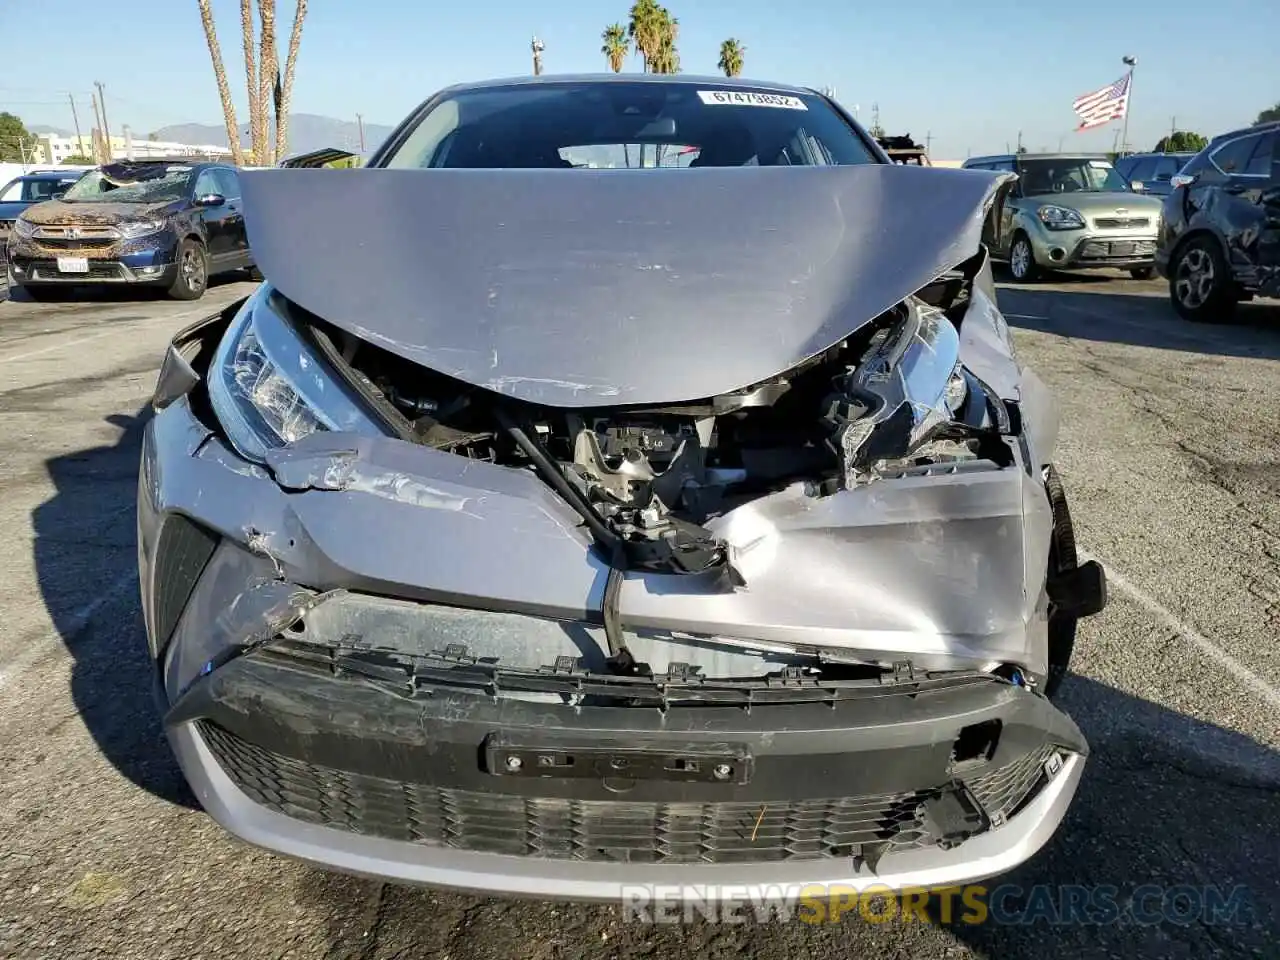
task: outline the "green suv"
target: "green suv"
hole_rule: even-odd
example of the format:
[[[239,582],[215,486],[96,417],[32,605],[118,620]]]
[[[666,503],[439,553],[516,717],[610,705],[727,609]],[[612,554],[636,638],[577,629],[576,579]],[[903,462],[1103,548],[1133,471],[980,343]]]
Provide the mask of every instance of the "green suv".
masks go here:
[[[1155,251],[1161,212],[1161,199],[1135,193],[1104,155],[1023,153],[971,158],[964,163],[964,168],[1015,172],[1019,178],[1004,205],[988,224],[985,238],[994,258],[1008,261],[1011,274],[1019,281],[1030,281],[1045,269],[1082,269],[1106,267],[1128,269],[1136,280],[1153,277]]]

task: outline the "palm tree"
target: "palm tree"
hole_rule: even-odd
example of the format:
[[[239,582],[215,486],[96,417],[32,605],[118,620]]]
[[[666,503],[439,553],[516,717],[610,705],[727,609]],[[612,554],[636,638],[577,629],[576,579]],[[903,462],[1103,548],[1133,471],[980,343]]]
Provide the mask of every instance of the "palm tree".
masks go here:
[[[663,26],[661,9],[655,0],[635,0],[629,12],[628,35],[633,44],[635,51],[642,57],[642,70],[649,72],[652,65],[652,60],[660,44]]]
[[[656,48],[651,56],[651,72],[665,74],[679,73],[680,62],[676,44],[678,36],[679,21],[671,16],[665,7],[658,6],[656,16],[657,29],[656,33],[657,39]]]
[[[727,77],[735,77],[740,76],[743,68],[745,49],[736,38],[729,38],[721,43],[718,67]]]
[[[253,15],[253,0],[241,0],[240,9],[243,50],[247,85],[249,118],[248,127],[251,147],[257,160],[259,146],[265,127],[265,118],[261,115],[264,105],[258,96],[257,55]]]
[[[627,29],[623,24],[616,23],[606,27],[602,34],[603,45],[600,51],[606,58],[613,72],[620,73],[625,59],[630,49],[630,43],[627,33]]]
[[[249,80],[249,93],[251,100],[256,100],[256,127],[252,130],[255,164],[274,165],[276,159],[269,140],[269,105],[272,86],[278,71],[278,57],[275,28],[275,0],[258,0],[258,5],[261,29],[259,58],[257,66],[256,89]]]
[[[217,37],[209,0],[197,0],[198,6],[215,75],[216,82],[222,105],[229,145],[236,164],[243,164],[244,158],[240,141],[235,111]]]
[[[292,90],[298,53],[304,20],[307,12],[307,0],[296,0],[294,19],[290,37],[282,86],[277,72],[276,80],[277,89],[275,128],[275,145],[278,160],[285,156],[288,139],[288,124]]]

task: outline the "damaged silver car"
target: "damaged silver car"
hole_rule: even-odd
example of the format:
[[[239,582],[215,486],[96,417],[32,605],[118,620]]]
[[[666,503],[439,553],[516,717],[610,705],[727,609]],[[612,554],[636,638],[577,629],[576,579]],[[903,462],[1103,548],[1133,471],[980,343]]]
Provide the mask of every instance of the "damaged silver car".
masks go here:
[[[716,77],[527,78],[448,88],[420,107],[360,170],[268,169],[243,174],[248,233],[266,282],[245,300],[178,335],[163,364],[145,437],[138,508],[139,562],[148,640],[169,740],[201,805],[243,841],[329,868],[402,881],[544,897],[616,899],[626,885],[844,882],[860,887],[958,884],[1014,868],[1049,840],[1073,799],[1089,747],[1052,698],[1069,664],[1077,621],[1106,602],[1101,568],[1078,563],[1066,500],[1053,464],[1058,415],[1044,384],[1018,362],[997,302],[981,231],[1009,184],[1002,174],[899,166],[834,102],[814,91]]]

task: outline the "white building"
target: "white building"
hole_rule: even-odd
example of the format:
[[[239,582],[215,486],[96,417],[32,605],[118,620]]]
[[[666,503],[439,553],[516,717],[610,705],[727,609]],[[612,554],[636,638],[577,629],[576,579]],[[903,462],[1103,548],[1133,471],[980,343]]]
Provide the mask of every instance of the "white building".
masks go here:
[[[229,148],[213,145],[196,145],[165,141],[156,141],[112,136],[109,141],[113,160],[198,156],[210,159],[230,159],[232,155]],[[76,136],[61,136],[54,134],[42,134],[37,137],[38,162],[51,165],[62,163],[69,156],[93,156],[93,141],[89,135],[82,135],[77,143]]]

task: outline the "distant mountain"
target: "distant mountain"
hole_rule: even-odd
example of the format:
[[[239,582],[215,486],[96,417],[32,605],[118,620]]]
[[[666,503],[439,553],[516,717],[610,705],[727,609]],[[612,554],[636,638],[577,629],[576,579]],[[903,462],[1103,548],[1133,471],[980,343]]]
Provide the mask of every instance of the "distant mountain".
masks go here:
[[[47,134],[63,137],[73,136],[73,132],[62,128],[46,125],[32,125],[27,128],[30,132],[38,135]]]
[[[359,126],[356,122],[309,114],[295,113],[290,115],[287,150],[290,155],[328,147],[336,147],[358,151],[360,144]],[[184,123],[163,127],[153,132],[157,140],[200,145],[228,146],[225,124]],[[364,127],[366,151],[373,151],[392,131],[393,127],[366,123]],[[249,141],[248,124],[241,124],[241,143],[247,148]]]

